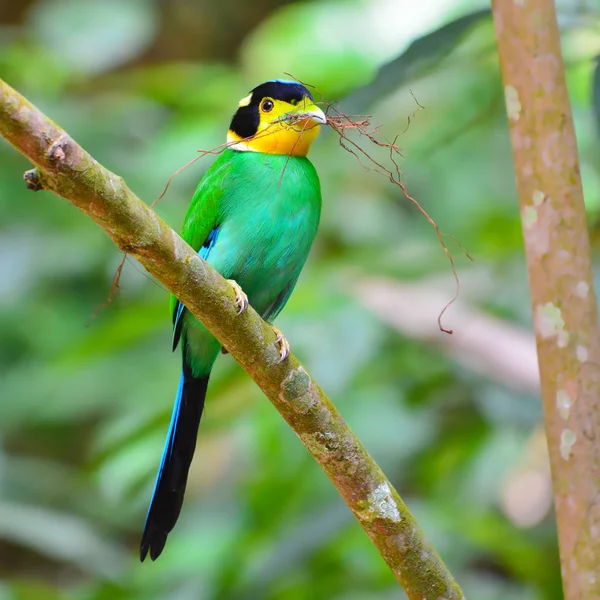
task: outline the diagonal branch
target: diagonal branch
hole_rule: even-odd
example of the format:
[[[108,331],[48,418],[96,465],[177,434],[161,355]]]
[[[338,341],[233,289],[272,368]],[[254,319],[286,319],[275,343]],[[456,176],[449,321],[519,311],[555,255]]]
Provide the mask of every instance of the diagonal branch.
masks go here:
[[[233,291],[227,282],[205,262],[163,221],[128,188],[123,180],[100,165],[67,134],[0,79],[0,134],[37,167],[24,175],[30,189],[47,189],[68,200],[106,230],[121,250],[133,256],[155,277],[177,296],[194,315],[200,319],[251,376],[299,437],[331,480],[402,586],[410,600],[436,599],[459,600],[463,598],[462,592],[397,493],[325,394],[293,355],[280,364],[273,331],[251,307],[238,317]]]

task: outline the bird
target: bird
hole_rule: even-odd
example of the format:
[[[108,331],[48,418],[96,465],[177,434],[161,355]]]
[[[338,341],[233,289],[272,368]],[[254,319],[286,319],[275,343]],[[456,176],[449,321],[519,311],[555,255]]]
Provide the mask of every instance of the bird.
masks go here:
[[[274,328],[281,362],[289,356],[290,346],[283,334],[272,323],[290,298],[317,233],[321,210],[321,189],[316,169],[306,155],[327,118],[306,86],[296,81],[276,79],[258,85],[240,100],[229,126],[225,148],[200,180],[185,217],[181,236],[198,254],[224,277],[234,289],[239,314],[250,305]],[[173,326],[173,350],[180,346],[182,369],[165,445],[148,511],[140,545],[140,558],[143,563],[148,553],[153,561],[160,556],[181,512],[188,475],[194,452],[211,370],[222,348],[217,339],[201,324],[175,296],[170,295]]]

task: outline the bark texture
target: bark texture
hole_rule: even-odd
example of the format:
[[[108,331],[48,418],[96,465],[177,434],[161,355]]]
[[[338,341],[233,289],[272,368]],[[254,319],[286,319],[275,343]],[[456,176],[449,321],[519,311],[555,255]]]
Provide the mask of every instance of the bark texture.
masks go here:
[[[565,600],[590,600],[600,598],[600,347],[598,335],[597,305],[592,276],[590,247],[572,116],[566,85],[555,7],[552,0],[494,0],[493,7],[522,220],[541,381],[547,439],[551,463]]]

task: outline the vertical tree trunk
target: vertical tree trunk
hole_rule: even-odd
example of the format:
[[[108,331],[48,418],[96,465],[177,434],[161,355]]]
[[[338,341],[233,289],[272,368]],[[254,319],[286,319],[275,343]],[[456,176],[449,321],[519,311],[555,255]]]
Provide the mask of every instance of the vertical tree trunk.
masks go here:
[[[565,600],[591,600],[600,598],[600,360],[596,299],[592,278],[590,249],[573,123],[567,91],[555,8],[552,0],[492,0],[521,212],[541,380],[547,438],[551,462]]]

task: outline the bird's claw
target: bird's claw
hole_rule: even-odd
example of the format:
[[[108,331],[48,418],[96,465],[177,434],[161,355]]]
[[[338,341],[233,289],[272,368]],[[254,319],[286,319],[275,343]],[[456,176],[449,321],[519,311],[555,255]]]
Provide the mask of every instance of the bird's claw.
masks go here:
[[[239,309],[237,314],[239,315],[248,307],[249,303],[247,296],[239,285],[236,281],[232,279],[227,279],[228,282],[232,287],[236,295],[236,299],[235,304]]]
[[[289,356],[291,349],[289,343],[283,334],[276,326],[272,326],[273,331],[276,336],[275,344],[279,344],[280,361],[278,362],[282,362]]]

